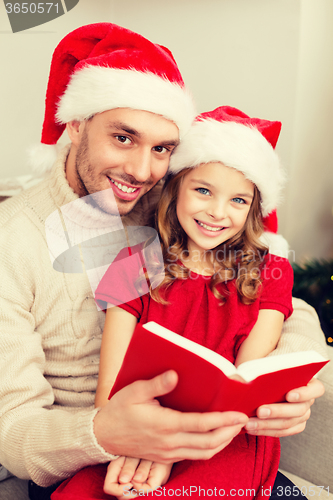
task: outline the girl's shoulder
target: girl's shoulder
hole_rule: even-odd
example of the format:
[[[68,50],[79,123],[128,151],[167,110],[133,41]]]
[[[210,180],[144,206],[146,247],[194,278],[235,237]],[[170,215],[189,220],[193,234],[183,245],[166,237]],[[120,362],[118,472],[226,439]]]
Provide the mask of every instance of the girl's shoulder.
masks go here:
[[[278,310],[283,313],[286,319],[292,314],[292,299],[293,277],[293,270],[288,259],[271,254],[267,254],[264,259],[260,275],[262,282],[261,292],[259,297],[260,309],[273,309]]]
[[[260,277],[264,288],[271,288],[271,287],[291,290],[293,285],[293,270],[291,265],[288,259],[278,256],[271,254],[267,254],[264,258],[262,266],[260,270]]]
[[[277,270],[281,270],[281,272],[293,275],[293,270],[291,265],[288,259],[280,256],[269,253],[263,257],[262,261],[262,265],[263,269],[269,270],[272,271],[276,269]]]

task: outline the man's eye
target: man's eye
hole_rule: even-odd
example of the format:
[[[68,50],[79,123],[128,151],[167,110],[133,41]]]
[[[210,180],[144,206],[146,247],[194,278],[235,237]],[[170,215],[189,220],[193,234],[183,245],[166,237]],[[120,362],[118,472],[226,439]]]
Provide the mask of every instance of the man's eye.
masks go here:
[[[161,146],[157,146],[153,148],[153,150],[159,153],[164,153],[168,151],[170,151],[165,147]]]
[[[125,136],[118,135],[117,134],[116,139],[123,144],[129,144],[131,142],[129,138]]]
[[[210,193],[210,191],[206,188],[198,188],[196,189],[200,194],[209,195]]]
[[[233,198],[232,201],[233,201],[240,204],[244,204],[246,203],[244,199],[236,197],[237,198]]]

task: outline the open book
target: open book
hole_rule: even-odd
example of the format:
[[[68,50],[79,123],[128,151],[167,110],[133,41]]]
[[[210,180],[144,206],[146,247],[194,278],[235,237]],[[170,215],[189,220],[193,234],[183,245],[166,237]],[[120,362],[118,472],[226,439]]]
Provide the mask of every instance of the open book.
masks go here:
[[[227,360],[213,351],[179,335],[153,322],[142,325],[138,324],[134,332],[122,365],[110,394],[110,398],[122,388],[137,380],[147,380],[172,368],[178,373],[179,379],[177,386],[172,392],[159,398],[160,403],[164,406],[181,411],[189,412],[222,411],[240,411],[252,417],[260,405],[285,401],[287,391],[306,385],[310,380],[328,361],[315,351],[307,351],[274,356],[249,361],[242,364],[237,368]],[[235,374],[240,375],[246,382],[230,379]]]

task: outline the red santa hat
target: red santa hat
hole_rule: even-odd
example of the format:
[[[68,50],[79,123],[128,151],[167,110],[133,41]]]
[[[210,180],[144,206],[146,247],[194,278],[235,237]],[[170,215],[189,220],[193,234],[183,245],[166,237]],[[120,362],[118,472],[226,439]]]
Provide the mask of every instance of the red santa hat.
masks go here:
[[[281,123],[277,121],[270,121],[257,118],[251,118],[241,111],[235,108],[227,106],[222,106],[210,112],[203,113],[198,116],[189,131],[176,149],[171,158],[169,172],[175,174],[187,167],[196,167],[203,163],[220,162],[241,172],[260,189],[261,205],[265,230],[262,240],[269,248],[270,253],[287,257],[288,247],[287,241],[280,235],[276,234],[278,229],[276,209],[281,199],[281,191],[285,181],[285,174],[283,170],[275,148],[281,129]]]
[[[46,96],[45,115],[40,145],[30,151],[30,161],[34,169],[42,172],[47,170],[52,166],[57,154],[55,145],[62,134],[67,123],[73,120],[81,121],[101,112],[116,108],[129,108],[147,111],[160,115],[174,122],[180,130],[180,138],[187,132],[196,114],[192,98],[187,90],[172,54],[167,48],[153,43],[141,36],[129,30],[110,23],[99,23],[81,27],[70,33],[60,42],[53,54]]]

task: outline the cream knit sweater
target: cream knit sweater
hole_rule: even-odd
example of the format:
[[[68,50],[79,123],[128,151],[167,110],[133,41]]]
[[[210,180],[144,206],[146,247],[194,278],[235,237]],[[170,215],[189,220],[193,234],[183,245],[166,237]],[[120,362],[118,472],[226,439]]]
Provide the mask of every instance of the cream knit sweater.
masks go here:
[[[0,206],[0,463],[20,478],[30,478],[40,485],[47,486],[70,476],[83,467],[107,461],[113,458],[98,443],[93,432],[93,419],[98,410],[94,409],[94,397],[97,381],[100,345],[105,314],[97,310],[86,274],[71,274],[58,272],[53,269],[45,237],[45,222],[48,216],[62,206],[78,199],[66,181],[64,168],[68,147],[60,155],[49,177],[38,185],[4,202]],[[314,309],[296,299],[294,315],[286,322],[280,344],[279,352],[314,349],[326,355],[325,344]],[[155,203],[154,190],[140,201],[125,222],[129,224],[144,224],[149,207]],[[94,214],[88,212],[82,221],[83,225],[94,228]]]

